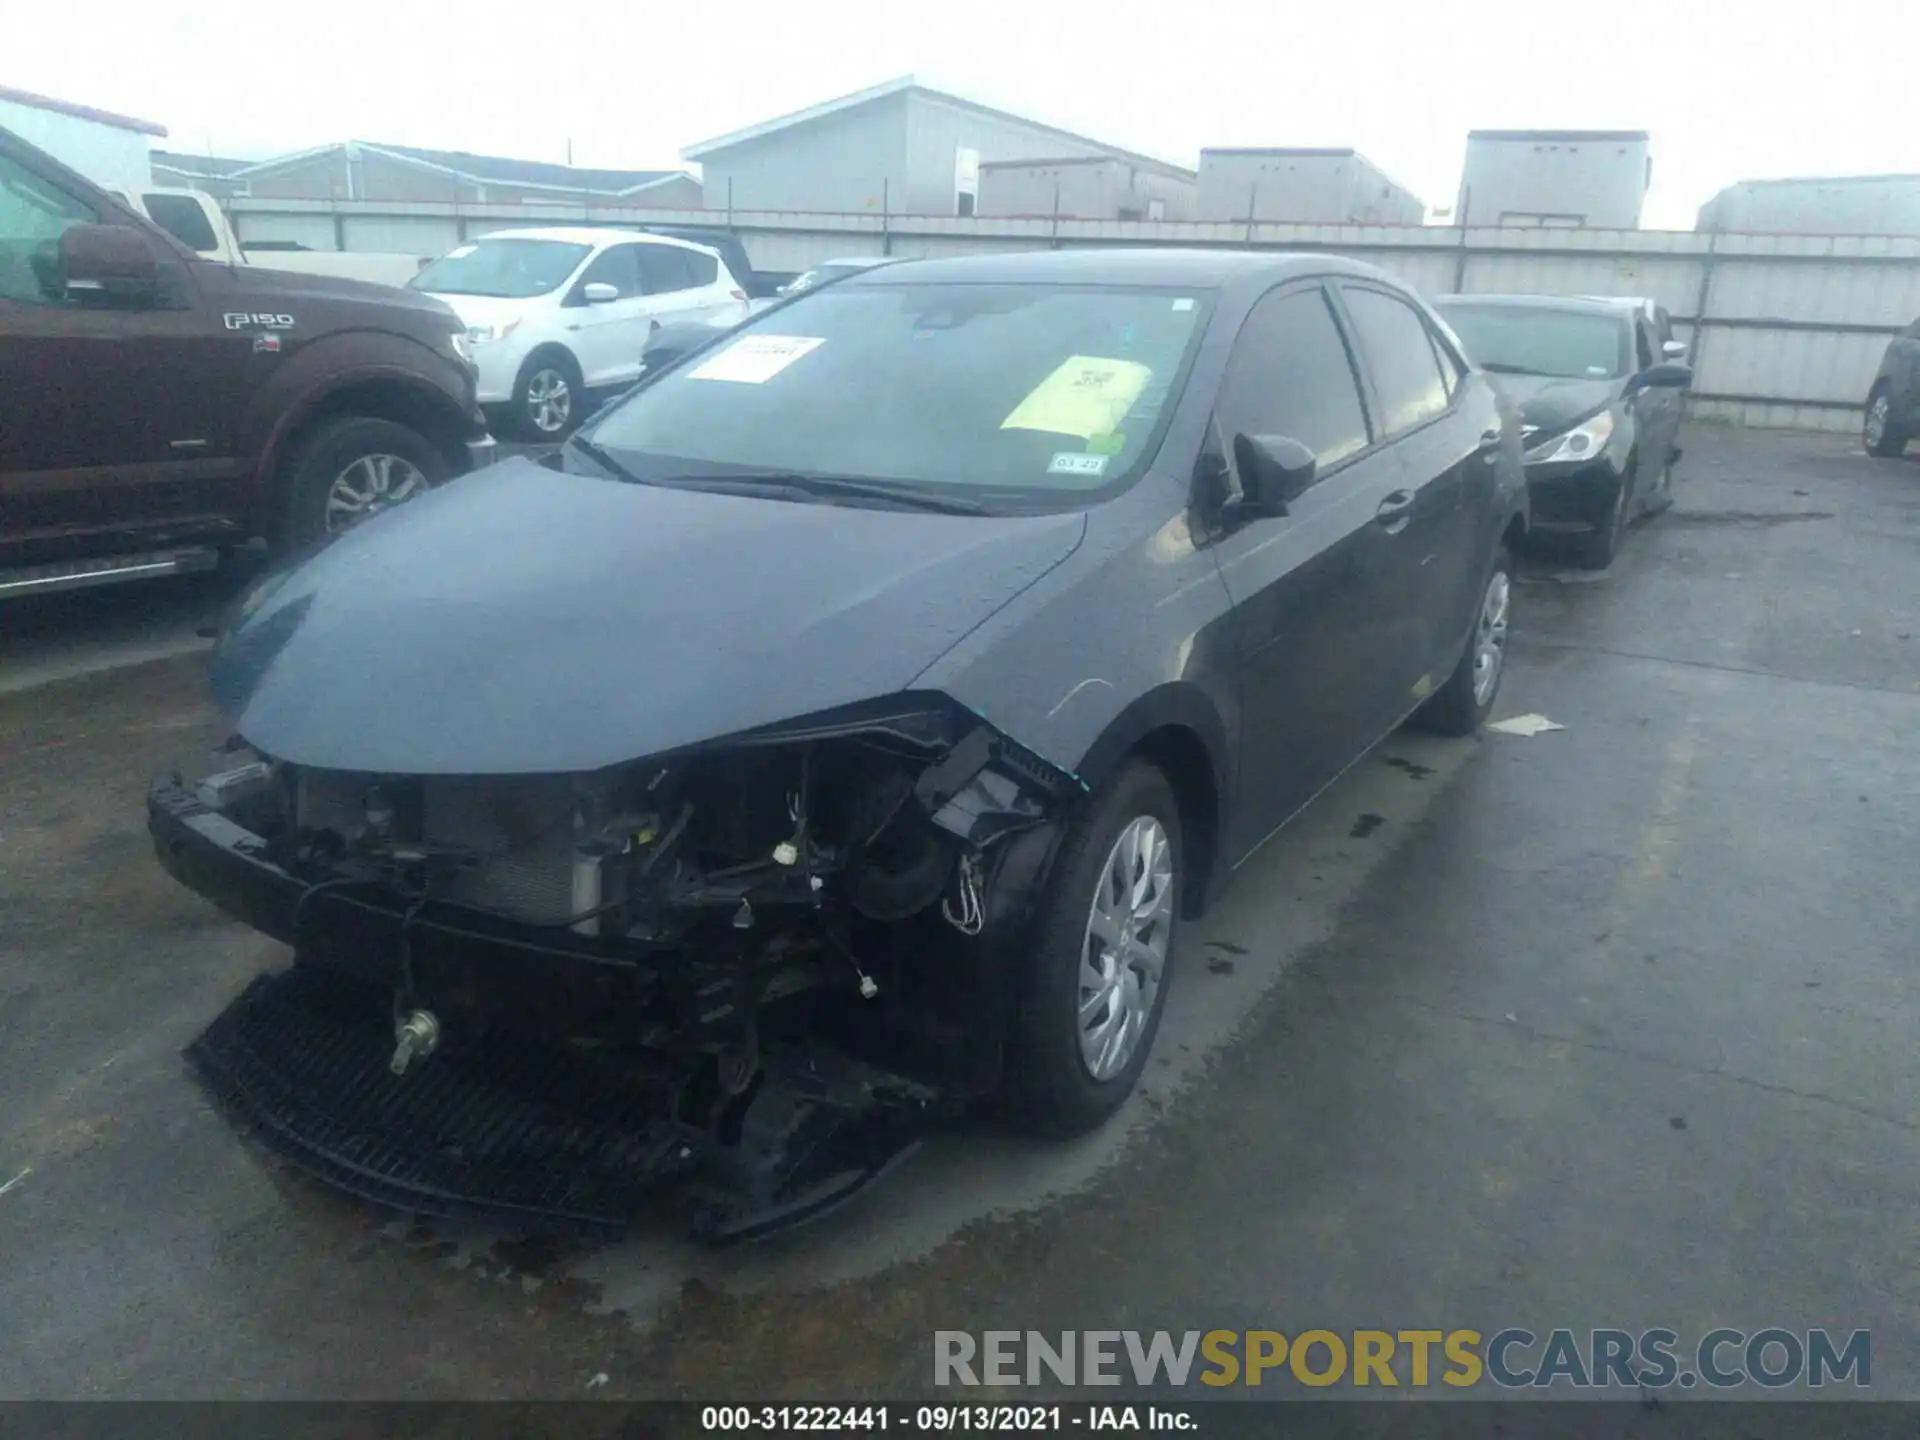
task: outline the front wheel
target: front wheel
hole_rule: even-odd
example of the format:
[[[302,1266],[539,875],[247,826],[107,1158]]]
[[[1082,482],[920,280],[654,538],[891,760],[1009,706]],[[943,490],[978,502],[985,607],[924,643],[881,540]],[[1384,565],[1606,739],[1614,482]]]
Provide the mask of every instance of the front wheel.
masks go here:
[[[1631,472],[1622,478],[1605,516],[1593,531],[1581,537],[1576,548],[1577,559],[1585,569],[1606,570],[1616,557],[1627,526],[1633,495],[1633,476]]]
[[[1454,671],[1414,717],[1419,726],[1446,735],[1462,737],[1476,733],[1493,708],[1504,672],[1513,592],[1513,562],[1510,550],[1503,543],[1497,550],[1491,570],[1485,582],[1472,633]]]
[[[325,422],[302,440],[289,458],[276,530],[277,549],[298,551],[323,543],[377,514],[413,499],[450,477],[450,467],[445,456],[420,433],[397,423],[377,418],[348,416]]]
[[[1143,760],[1125,766],[1069,831],[1052,873],[1029,960],[1013,1041],[1013,1098],[1026,1125],[1042,1135],[1065,1137],[1086,1133],[1102,1124],[1130,1094],[1145,1066],[1162,1016],[1171,970],[1183,875],[1182,832],[1176,798],[1161,770]]]
[[[1883,458],[1897,457],[1905,451],[1908,438],[1893,421],[1890,391],[1884,384],[1876,387],[1869,399],[1864,418],[1862,434],[1863,447],[1869,454]]]
[[[522,367],[515,386],[511,407],[512,427],[528,440],[555,442],[564,439],[585,415],[584,383],[578,364],[564,351],[550,350],[535,353]]]

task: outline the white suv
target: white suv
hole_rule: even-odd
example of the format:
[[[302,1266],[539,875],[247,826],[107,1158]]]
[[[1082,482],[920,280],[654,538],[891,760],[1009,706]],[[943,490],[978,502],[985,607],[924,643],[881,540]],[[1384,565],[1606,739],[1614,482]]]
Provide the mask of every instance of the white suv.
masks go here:
[[[498,231],[461,245],[420,271],[409,285],[445,300],[466,324],[479,377],[477,398],[507,428],[531,439],[558,439],[586,416],[585,391],[626,385],[638,377],[648,336],[668,320],[729,325],[747,317],[748,296],[715,249],[685,241],[619,229],[571,227]]]

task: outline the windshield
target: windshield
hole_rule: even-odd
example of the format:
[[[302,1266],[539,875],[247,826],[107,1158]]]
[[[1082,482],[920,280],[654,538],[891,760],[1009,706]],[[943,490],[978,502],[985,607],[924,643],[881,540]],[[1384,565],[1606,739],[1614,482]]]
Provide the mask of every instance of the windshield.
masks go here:
[[[646,386],[609,412],[590,437],[642,480],[786,472],[1053,497],[1118,485],[1136,470],[1149,452],[1200,325],[1205,303],[1192,294],[1114,288],[1035,285],[838,285],[800,298]]]
[[[434,293],[514,298],[526,298],[549,293],[565,282],[593,247],[585,244],[540,239],[488,238],[459,246],[424,268],[409,282],[410,288]]]
[[[1612,379],[1627,374],[1627,326],[1623,320],[1606,314],[1529,306],[1474,304],[1442,301],[1437,308],[1462,341],[1470,357],[1485,370],[1560,378]]]

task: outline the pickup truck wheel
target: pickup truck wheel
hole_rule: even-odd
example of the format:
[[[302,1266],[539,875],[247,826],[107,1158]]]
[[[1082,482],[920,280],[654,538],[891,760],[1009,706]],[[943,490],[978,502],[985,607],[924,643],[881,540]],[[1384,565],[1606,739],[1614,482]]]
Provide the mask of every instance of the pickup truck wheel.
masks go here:
[[[1104,1122],[1130,1094],[1147,1062],[1163,1012],[1172,963],[1183,876],[1181,827],[1177,801],[1164,775],[1150,763],[1133,761],[1118,774],[1065,836],[1038,920],[1013,1037],[1012,1082],[1014,1108],[1029,1130],[1060,1138],[1086,1133]]]
[[[449,478],[449,466],[444,456],[421,435],[395,422],[365,417],[344,417],[323,423],[301,442],[288,461],[276,549],[299,550],[323,543],[375,515],[411,499]]]
[[[512,425],[528,440],[552,442],[562,440],[585,415],[584,382],[577,362],[563,350],[538,351],[525,362],[516,381],[511,409]]]

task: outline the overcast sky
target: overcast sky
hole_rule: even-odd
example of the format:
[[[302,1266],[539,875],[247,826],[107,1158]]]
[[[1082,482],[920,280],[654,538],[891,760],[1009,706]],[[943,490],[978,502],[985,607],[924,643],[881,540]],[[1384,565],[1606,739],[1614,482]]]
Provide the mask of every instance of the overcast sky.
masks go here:
[[[255,158],[348,138],[550,159],[610,167],[676,167],[681,146],[904,74],[1130,148],[1193,164],[1202,145],[1354,145],[1432,205],[1451,205],[1468,128],[1629,128],[1650,130],[1655,171],[1644,224],[1691,229],[1697,205],[1732,180],[1800,174],[1920,172],[1920,0],[1585,0],[1370,0],[1177,0],[971,0],[950,6],[923,0],[738,0],[711,6],[641,0],[341,1],[291,8],[266,0],[167,7],[66,0],[34,22],[6,24],[0,83],[148,118],[170,127],[169,147]]]

